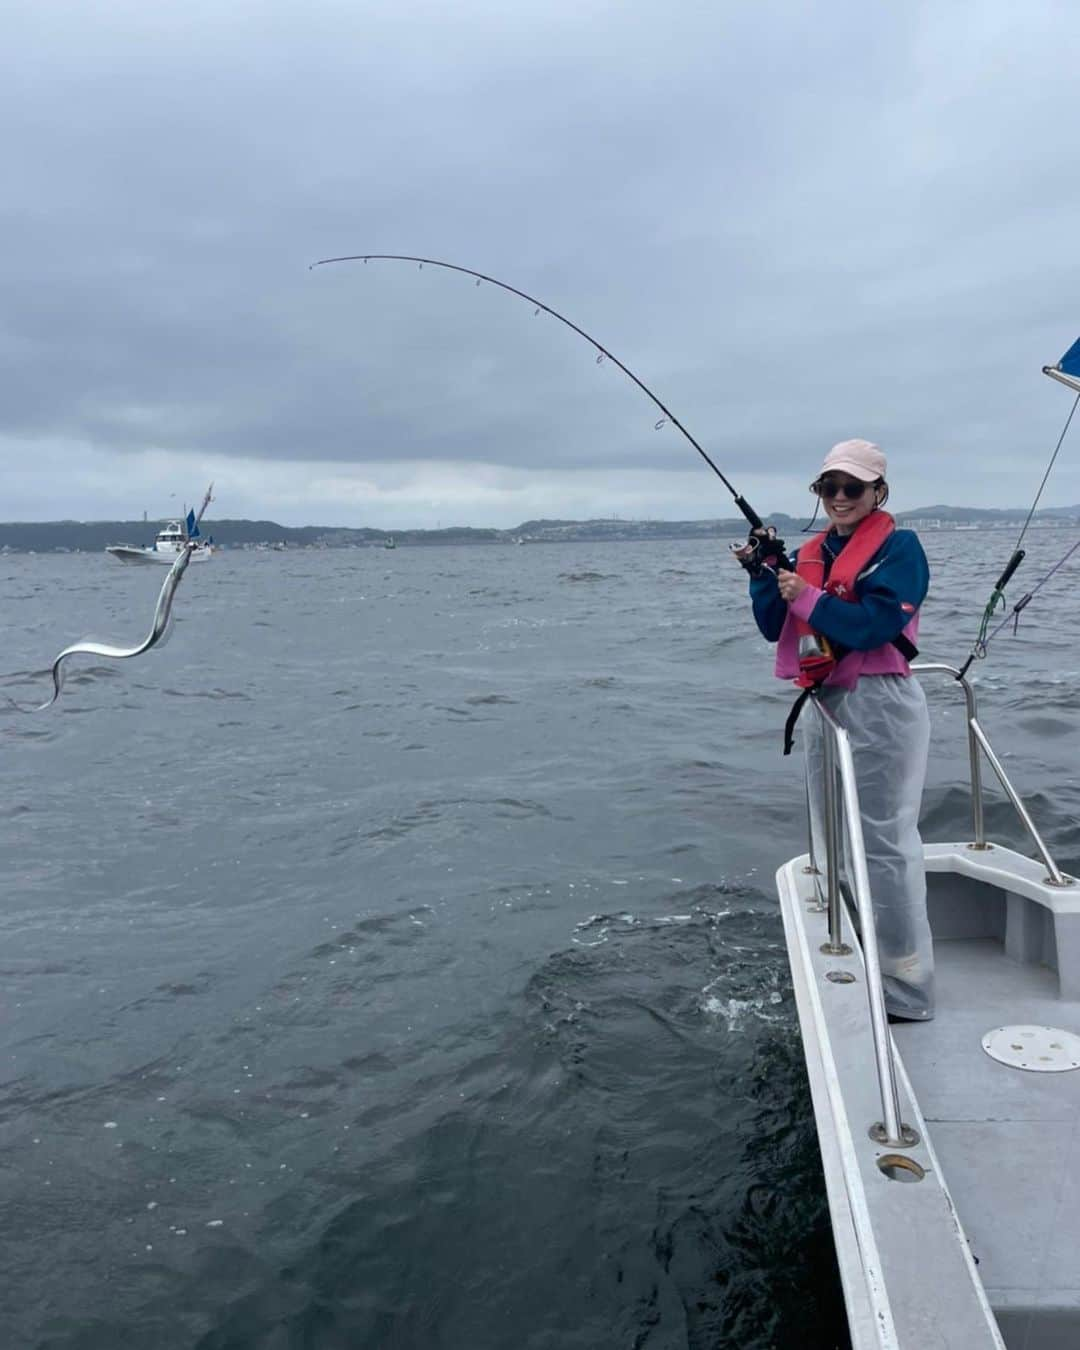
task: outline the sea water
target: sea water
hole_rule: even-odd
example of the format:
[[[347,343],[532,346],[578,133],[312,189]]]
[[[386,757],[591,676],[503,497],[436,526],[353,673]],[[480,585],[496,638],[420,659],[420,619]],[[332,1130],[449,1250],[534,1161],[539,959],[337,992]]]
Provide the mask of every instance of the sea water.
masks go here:
[[[223,553],[184,576],[169,645],[133,662],[77,661],[52,711],[0,713],[0,1345],[58,1350],[286,1350],[652,1350],[844,1346],[847,1335],[772,873],[805,843],[801,762],[779,754],[790,697],[749,617],[744,576],[717,541],[630,543]],[[973,671],[985,726],[1065,869],[1080,870],[1075,752],[1080,668],[1075,577],[1064,570]],[[5,638],[1,692],[23,704],[44,700],[56,651],[83,636],[135,643],[145,635],[162,574],[89,554],[0,558]],[[979,610],[1014,541],[1003,532],[927,534],[935,582],[923,621],[923,659],[961,662],[977,628]],[[930,840],[970,836],[963,706],[954,684],[927,676],[935,734],[923,826]],[[1013,587],[1017,597],[1070,542],[1045,529]],[[990,830],[1021,845],[1008,805],[988,788]]]

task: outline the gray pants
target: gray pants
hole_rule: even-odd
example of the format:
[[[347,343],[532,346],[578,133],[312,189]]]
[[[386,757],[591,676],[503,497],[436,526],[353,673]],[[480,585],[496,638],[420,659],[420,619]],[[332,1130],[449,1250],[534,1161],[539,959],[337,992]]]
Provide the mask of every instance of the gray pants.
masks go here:
[[[907,1018],[928,1019],[933,1016],[933,947],[927,914],[924,860],[918,822],[929,748],[929,720],[924,693],[917,678],[892,675],[872,675],[861,678],[853,690],[825,689],[819,697],[849,736],[855,767],[867,864],[887,1011]],[[819,717],[807,708],[799,722],[804,737],[815,857],[823,871],[826,857],[822,814],[823,794],[823,732]]]

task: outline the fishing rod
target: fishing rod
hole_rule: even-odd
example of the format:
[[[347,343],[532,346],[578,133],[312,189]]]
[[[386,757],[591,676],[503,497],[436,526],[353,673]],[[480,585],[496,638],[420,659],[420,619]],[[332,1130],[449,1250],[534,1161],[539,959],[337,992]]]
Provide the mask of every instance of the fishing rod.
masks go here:
[[[1041,372],[1077,393],[1019,534],[1012,555],[994,586],[981,618],[979,630],[968,657],[958,672],[957,678],[962,679],[974,661],[986,657],[990,641],[1011,622],[1017,632],[1021,613],[1041,589],[1080,547],[1080,540],[1048,571],[1032,589],[1025,593],[991,632],[990,625],[995,613],[1006,608],[1005,588],[1027,555],[1021,546],[1080,402],[1080,339],[1078,339],[1055,366],[1043,366]]]
[[[368,254],[326,258],[311,264],[309,270],[326,265],[355,261],[397,261],[417,263],[420,270],[427,265],[473,277],[477,287],[486,282],[518,297],[534,306],[534,317],[542,312],[549,314],[585,340],[598,352],[597,365],[607,359],[626,375],[654,404],[663,415],[653,428],[659,431],[668,421],[681,433],[730,492],[738,509],[751,526],[749,544],[732,550],[748,570],[757,571],[764,565],[773,565],[791,570],[792,565],[784,552],[784,542],[778,538],[774,527],[767,526],[684,425],[643,381],[608,349],[565,315],[533,296],[501,280],[467,267],[444,261],[412,255]]]

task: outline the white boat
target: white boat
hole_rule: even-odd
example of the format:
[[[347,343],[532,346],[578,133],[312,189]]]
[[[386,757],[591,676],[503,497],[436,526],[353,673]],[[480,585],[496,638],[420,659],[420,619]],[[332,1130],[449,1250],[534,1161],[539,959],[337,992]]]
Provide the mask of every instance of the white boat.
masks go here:
[[[171,565],[188,542],[188,537],[180,521],[171,521],[156,536],[153,546],[144,548],[126,545],[109,545],[105,551],[124,563]],[[191,562],[206,561],[213,555],[214,545],[201,541],[194,541],[191,550]]]
[[[214,544],[201,538],[199,526],[203,513],[211,500],[212,483],[196,516],[195,510],[189,511],[184,521],[177,520],[169,521],[157,534],[152,547],[138,547],[124,544],[106,546],[106,552],[123,563],[172,565],[181,551],[188,547],[191,562],[207,561],[214,553]]]
[[[952,666],[913,666],[920,675],[946,674],[959,681],[966,701],[972,798],[972,838],[924,847],[935,950],[937,1009],[932,1022],[887,1023],[853,764],[846,735],[817,698],[809,706],[823,724],[826,750],[825,859],[804,853],[779,869],[777,882],[853,1350],[982,1350],[1063,1350],[1080,1344],[1080,886],[1059,870],[979,723],[973,689]],[[989,763],[1029,834],[1035,859],[985,839],[980,768]]]

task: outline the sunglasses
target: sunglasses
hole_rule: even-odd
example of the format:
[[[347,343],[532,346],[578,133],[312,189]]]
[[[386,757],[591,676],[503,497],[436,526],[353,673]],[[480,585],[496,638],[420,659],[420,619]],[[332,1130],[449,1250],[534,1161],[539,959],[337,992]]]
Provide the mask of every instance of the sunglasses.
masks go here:
[[[859,499],[868,489],[878,485],[850,480],[841,483],[833,479],[823,478],[812,484],[812,488],[822,499],[831,500],[840,494],[852,501]]]

